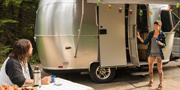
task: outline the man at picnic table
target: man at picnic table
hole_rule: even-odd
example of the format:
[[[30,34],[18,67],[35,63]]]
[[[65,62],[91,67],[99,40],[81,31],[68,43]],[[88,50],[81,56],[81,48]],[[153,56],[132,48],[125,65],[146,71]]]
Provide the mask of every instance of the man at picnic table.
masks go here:
[[[20,39],[14,43],[12,52],[10,53],[8,57],[4,62],[1,69],[0,74],[0,86],[4,84],[8,84],[10,86],[14,85],[14,84],[19,86],[20,87],[28,86],[32,86],[34,81],[33,80],[33,72],[29,63],[28,64],[29,57],[33,56],[32,55],[32,51],[33,51],[32,45],[30,41],[26,39]],[[49,84],[51,80],[51,76],[47,76],[41,79],[41,84]]]

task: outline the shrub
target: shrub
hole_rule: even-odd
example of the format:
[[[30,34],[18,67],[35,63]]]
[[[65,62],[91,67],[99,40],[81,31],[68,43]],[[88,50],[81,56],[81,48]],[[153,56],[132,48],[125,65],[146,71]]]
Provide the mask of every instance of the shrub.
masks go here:
[[[29,58],[29,62],[31,65],[34,64],[39,64],[40,62],[39,55],[38,57],[38,52],[34,52],[34,55],[33,53],[32,57]]]

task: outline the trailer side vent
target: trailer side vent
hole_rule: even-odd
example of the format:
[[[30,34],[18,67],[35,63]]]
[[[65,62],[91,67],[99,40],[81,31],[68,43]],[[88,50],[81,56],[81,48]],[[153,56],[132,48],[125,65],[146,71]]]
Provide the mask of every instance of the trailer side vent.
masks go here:
[[[64,65],[68,65],[69,64],[68,61],[64,61],[63,64]]]

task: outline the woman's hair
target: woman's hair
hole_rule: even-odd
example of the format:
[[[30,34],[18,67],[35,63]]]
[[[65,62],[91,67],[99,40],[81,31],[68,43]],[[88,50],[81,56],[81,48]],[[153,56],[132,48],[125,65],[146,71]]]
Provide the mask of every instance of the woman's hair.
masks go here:
[[[16,59],[21,63],[25,63],[28,59],[29,56],[27,54],[30,48],[31,42],[29,40],[25,39],[21,39],[19,40],[14,43],[12,52],[8,55],[10,56],[8,57]]]
[[[158,25],[161,26],[162,26],[162,22],[159,20],[157,20],[153,23]]]

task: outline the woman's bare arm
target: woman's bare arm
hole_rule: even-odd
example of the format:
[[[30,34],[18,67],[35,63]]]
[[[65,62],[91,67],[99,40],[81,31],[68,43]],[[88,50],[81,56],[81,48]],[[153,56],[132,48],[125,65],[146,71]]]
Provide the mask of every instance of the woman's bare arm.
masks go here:
[[[143,43],[144,43],[144,41],[139,35],[138,39]]]
[[[143,44],[144,42],[144,40],[140,37],[139,32],[137,32],[137,36],[136,36]]]
[[[51,76],[47,76],[41,79],[41,84],[49,84],[51,80]],[[33,86],[34,81],[32,80],[34,79],[26,79],[26,80],[22,86]]]

